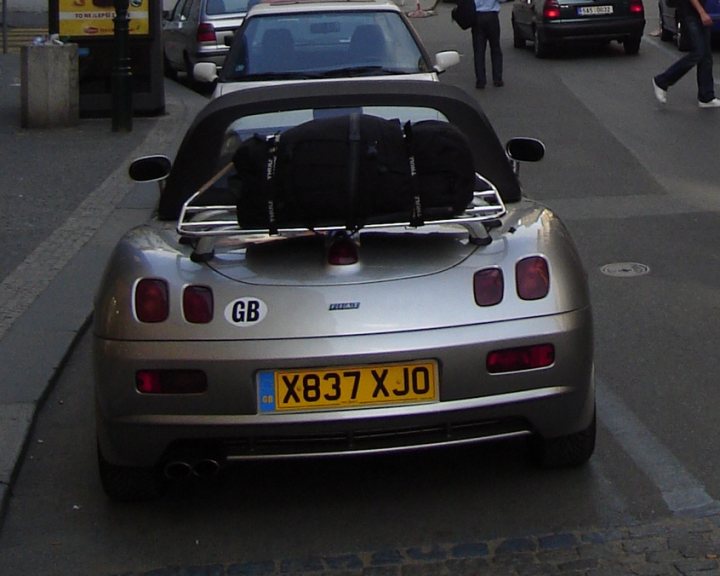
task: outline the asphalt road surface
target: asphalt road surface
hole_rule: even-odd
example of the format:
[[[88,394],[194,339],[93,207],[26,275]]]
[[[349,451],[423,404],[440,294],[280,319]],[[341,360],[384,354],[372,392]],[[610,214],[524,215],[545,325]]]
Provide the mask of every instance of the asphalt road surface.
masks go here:
[[[698,110],[693,73],[669,92],[669,104],[661,109],[652,96],[651,78],[680,55],[673,46],[648,35],[658,24],[652,6],[639,56],[627,57],[619,45],[572,51],[547,60],[537,60],[530,49],[513,49],[509,22],[510,4],[502,4],[506,87],[474,91],[469,34],[450,24],[448,5],[439,5],[437,15],[414,21],[430,50],[459,49],[464,61],[441,78],[477,94],[503,141],[513,136],[539,136],[548,147],[544,162],[523,166],[521,176],[527,194],[552,206],[571,228],[588,273],[595,310],[599,432],[597,452],[588,466],[575,471],[537,471],[523,461],[521,445],[512,443],[402,456],[329,461],[249,464],[232,470],[215,482],[182,486],[157,503],[118,506],[104,499],[95,470],[89,335],[82,337],[42,409],[2,529],[0,549],[2,576],[88,574],[217,574],[262,573],[263,561],[319,556],[348,557],[362,553],[412,548],[429,551],[439,543],[458,543],[617,527],[682,518],[689,513],[716,509],[720,488],[718,469],[717,344],[720,339],[720,194],[717,155],[720,145],[720,111]]]

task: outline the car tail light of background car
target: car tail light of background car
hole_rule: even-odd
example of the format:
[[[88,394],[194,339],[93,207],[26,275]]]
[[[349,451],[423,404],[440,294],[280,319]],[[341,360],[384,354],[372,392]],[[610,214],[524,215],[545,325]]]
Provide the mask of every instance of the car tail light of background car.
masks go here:
[[[543,7],[543,17],[546,19],[556,19],[560,17],[560,8],[559,3],[555,0],[547,0]]]
[[[644,6],[642,0],[630,0],[629,10],[631,14],[639,15],[644,14]]]
[[[143,394],[197,394],[206,392],[208,387],[206,374],[202,371],[198,370],[141,370],[136,372],[136,387],[138,391]]]
[[[163,322],[168,318],[169,312],[169,306],[168,285],[164,280],[156,279],[142,279],[136,284],[134,304],[136,315],[139,321],[149,323]]]
[[[488,372],[492,374],[525,370],[547,367],[554,363],[555,353],[554,347],[551,343],[537,345],[499,350],[489,353],[486,360],[486,367]]]
[[[351,238],[344,234],[342,234],[333,240],[328,252],[328,263],[332,265],[351,265],[357,263],[359,258],[358,253],[358,248],[356,244]]]
[[[215,30],[213,25],[207,22],[199,24],[197,31],[197,43],[207,42],[212,43],[216,43],[217,41]]]

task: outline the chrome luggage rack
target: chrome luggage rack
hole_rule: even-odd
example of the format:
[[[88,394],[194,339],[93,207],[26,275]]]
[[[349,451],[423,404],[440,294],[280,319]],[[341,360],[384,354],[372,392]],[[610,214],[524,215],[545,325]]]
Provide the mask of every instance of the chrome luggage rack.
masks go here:
[[[215,244],[220,237],[251,235],[270,235],[269,228],[242,228],[238,223],[236,205],[204,205],[196,202],[210,187],[214,180],[193,194],[183,205],[178,220],[176,230],[182,238],[197,239],[192,256],[193,261],[208,261],[213,257]],[[462,214],[451,218],[427,220],[424,225],[458,224],[467,229],[471,242],[483,245],[489,244],[491,240],[488,231],[507,211],[499,192],[493,184],[481,176],[477,175],[476,186],[483,184],[487,187],[482,190],[475,190],[471,202]],[[277,231],[277,235],[348,230],[344,225],[311,227],[280,227]],[[398,227],[417,228],[409,221],[366,224],[363,229]],[[477,223],[483,223],[483,226],[473,226]]]

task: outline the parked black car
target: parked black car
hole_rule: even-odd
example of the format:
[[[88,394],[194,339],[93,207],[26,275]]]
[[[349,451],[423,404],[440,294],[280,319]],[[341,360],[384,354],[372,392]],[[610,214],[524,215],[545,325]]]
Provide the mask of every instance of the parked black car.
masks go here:
[[[535,56],[540,57],[548,56],[550,48],[575,43],[607,43],[615,41],[622,43],[627,54],[638,54],[645,23],[645,12],[642,0],[551,0],[515,0],[512,13],[512,20],[514,44],[516,48],[523,48],[528,40],[533,42]]]

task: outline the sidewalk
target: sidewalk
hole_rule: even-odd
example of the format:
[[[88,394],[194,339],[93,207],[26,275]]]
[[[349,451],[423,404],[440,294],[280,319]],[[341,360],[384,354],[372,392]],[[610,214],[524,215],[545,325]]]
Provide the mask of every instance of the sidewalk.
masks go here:
[[[37,409],[78,335],[90,317],[94,292],[108,256],[117,239],[128,229],[147,220],[158,198],[147,188],[136,187],[127,176],[128,163],[135,157],[160,152],[172,157],[186,128],[207,99],[173,82],[166,82],[166,116],[134,119],[131,133],[113,133],[110,118],[86,120],[71,128],[27,130],[21,128],[19,54],[0,54],[0,172],[3,176],[0,192],[0,241],[4,245],[0,266],[0,523]],[[91,383],[82,383],[91,393]]]

